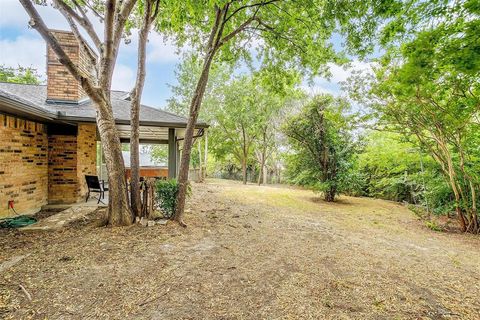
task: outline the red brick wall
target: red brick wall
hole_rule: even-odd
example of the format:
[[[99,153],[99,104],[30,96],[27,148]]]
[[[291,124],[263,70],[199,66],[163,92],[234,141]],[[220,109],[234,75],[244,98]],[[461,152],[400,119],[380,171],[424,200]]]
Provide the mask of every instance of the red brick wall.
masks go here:
[[[50,135],[48,139],[48,202],[52,204],[57,203],[69,203],[76,202],[78,196],[77,191],[77,141],[76,136],[64,135]]]
[[[48,202],[52,204],[55,203],[72,203],[83,200],[87,191],[84,175],[88,174],[96,175],[96,126],[93,124],[78,124],[78,132],[76,136],[68,135],[52,135],[48,137],[49,151],[49,191]]]
[[[8,210],[8,200],[15,200],[15,210],[20,213],[32,213],[39,210],[41,206],[47,204],[48,188],[48,156],[46,127],[42,124],[13,117],[0,114],[0,217],[15,215],[13,211]]]
[[[48,203],[74,203],[83,200],[86,193],[85,174],[96,174],[96,124],[79,124],[77,135],[74,130],[72,135],[47,134],[47,125],[0,114],[0,217],[15,215],[13,211],[8,209],[8,200],[15,200],[15,210],[20,214],[27,214],[35,212]]]
[[[87,190],[85,179],[84,175],[96,175],[96,124],[79,124],[78,128],[77,145],[77,176],[79,184],[78,192],[78,196],[79,200],[86,196]]]

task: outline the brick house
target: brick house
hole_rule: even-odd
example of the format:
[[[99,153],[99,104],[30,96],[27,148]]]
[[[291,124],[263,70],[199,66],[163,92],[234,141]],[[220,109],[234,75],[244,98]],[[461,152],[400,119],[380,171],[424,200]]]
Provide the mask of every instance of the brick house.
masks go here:
[[[77,82],[58,61],[54,52],[48,47],[47,52],[47,85],[30,85],[10,83],[0,83],[0,218],[15,214],[8,206],[9,201],[13,200],[16,211],[23,214],[36,212],[45,204],[72,203],[84,200],[86,192],[84,174],[97,174],[97,144],[99,139],[95,119],[96,112],[93,104]],[[187,119],[162,110],[142,105],[140,113],[140,138],[142,143],[168,144],[168,177],[176,177],[179,154]],[[112,105],[118,131],[122,142],[128,143],[130,132],[130,108],[129,93],[120,91],[111,91]],[[63,31],[54,31],[55,36],[72,59],[81,68],[85,65],[86,53],[81,49],[72,33]],[[195,135],[201,135],[207,124],[198,122]]]

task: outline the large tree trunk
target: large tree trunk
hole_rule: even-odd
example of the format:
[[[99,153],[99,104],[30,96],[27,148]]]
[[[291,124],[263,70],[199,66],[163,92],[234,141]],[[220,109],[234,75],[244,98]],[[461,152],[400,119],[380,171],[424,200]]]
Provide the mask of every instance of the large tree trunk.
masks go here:
[[[79,44],[85,48],[87,44],[80,34],[77,23],[82,25],[101,55],[98,59],[91,54],[90,59],[90,68],[96,70],[96,74],[90,75],[80,70],[79,66],[68,56],[58,41],[53,35],[33,5],[34,1],[26,0],[19,0],[30,17],[30,26],[36,29],[56,54],[60,63],[65,66],[72,75],[80,84],[90,98],[97,105],[97,125],[104,150],[105,159],[109,178],[109,191],[108,222],[112,225],[128,225],[132,223],[132,214],[129,206],[120,140],[116,128],[110,100],[110,91],[112,77],[119,45],[125,24],[137,0],[125,0],[117,5],[117,1],[106,1],[104,8],[104,30],[105,40],[101,42],[93,27],[92,23],[85,15],[81,17],[76,14],[73,8],[64,1],[54,1],[55,5],[68,22]],[[76,1],[72,1],[73,6],[79,10],[80,6]]]
[[[467,231],[474,233],[479,233],[480,231],[478,223],[478,216],[476,200],[477,197],[476,194],[474,183],[472,178],[465,168],[465,153],[463,149],[461,136],[458,135],[455,142],[460,156],[460,169],[464,180],[464,184],[468,187],[467,188],[466,192],[470,191],[469,196],[466,200],[471,200],[471,206],[469,214],[469,222],[467,227]]]
[[[208,130],[205,129],[204,136],[205,141],[204,150],[204,177],[202,178],[206,178],[207,176],[207,171],[208,153]]]
[[[264,160],[263,173],[263,182],[266,186],[267,182],[268,174],[267,169],[267,165],[266,167],[265,162]]]
[[[153,17],[152,16],[153,4],[151,0],[145,2],[144,20],[139,32],[138,54],[137,63],[137,74],[135,86],[131,94],[131,124],[130,147],[130,166],[131,170],[130,191],[130,200],[132,212],[136,216],[141,216],[140,174],[139,153],[139,139],[140,105],[146,74],[145,59],[146,61],[146,47],[150,28]],[[158,1],[157,6],[156,11],[158,8]]]
[[[141,216],[140,185],[140,175],[139,152],[139,110],[133,107],[133,103],[132,102],[131,119],[131,124],[130,147],[130,173],[131,171],[130,180],[130,202],[132,211],[135,216]]]
[[[245,186],[247,183],[247,161],[245,156],[242,160],[242,181]]]
[[[446,162],[447,167],[447,171],[450,184],[455,197],[455,206],[457,215],[463,232],[467,231],[467,223],[463,212],[460,206],[461,200],[460,193],[457,186],[456,178],[456,174],[450,152],[448,151],[448,147],[441,140],[439,144],[441,150],[443,151]]]
[[[261,155],[261,156],[258,180],[257,183],[259,187],[262,183],[262,179],[264,184],[265,183],[264,178],[265,157],[265,153],[263,151]]]
[[[324,192],[324,200],[328,202],[333,202],[335,201],[336,189],[335,187],[330,187],[329,189]]]
[[[97,120],[97,124],[104,152],[105,160],[108,173],[109,183],[108,219],[108,225],[121,225],[125,226],[130,225],[133,221],[133,216],[128,202],[127,187],[125,175],[125,169],[121,149],[121,144],[112,113],[107,111],[111,106],[109,102],[105,102],[98,107]]]
[[[203,69],[196,87],[195,92],[190,107],[190,113],[187,124],[184,141],[178,178],[179,189],[177,197],[177,206],[174,219],[182,226],[187,226],[183,221],[184,210],[186,198],[186,194],[188,185],[188,175],[191,152],[193,141],[193,135],[201,104],[208,81],[209,72],[215,51],[212,49],[207,54],[204,61]]]
[[[201,143],[199,139],[198,141],[198,145],[199,161],[199,172],[198,181],[201,182],[203,181],[203,177],[202,160],[201,147]]]
[[[266,142],[267,134],[267,130],[268,129],[264,128],[263,133],[262,145],[262,149],[260,157],[260,167],[258,181],[258,185],[260,186],[262,182],[262,177],[263,179],[263,183],[266,183],[266,178],[264,177],[265,167],[267,148]]]
[[[222,39],[224,25],[227,18],[227,13],[230,3],[226,3],[221,10],[216,6],[216,14],[215,21],[210,33],[207,46],[207,51],[204,60],[202,71],[195,90],[190,106],[190,112],[185,132],[185,136],[178,178],[179,188],[177,196],[177,205],[174,219],[182,226],[186,226],[183,219],[188,183],[188,174],[194,130],[203,98],[208,81],[209,74],[212,62],[216,52],[221,45],[229,39]],[[234,31],[228,35],[235,36],[236,32]]]
[[[460,225],[463,232],[465,232],[467,228],[465,218],[459,205],[460,203],[460,197],[455,179],[455,175],[451,158],[450,153],[443,137],[443,134],[441,130],[437,130],[440,132],[430,131],[431,137],[436,143],[434,148],[429,142],[427,138],[422,134],[421,129],[427,130],[427,128],[417,128],[420,130],[415,132],[416,136],[423,146],[424,145],[430,152],[430,154],[433,158],[440,166],[451,187],[454,194],[455,200],[455,211],[459,220]]]

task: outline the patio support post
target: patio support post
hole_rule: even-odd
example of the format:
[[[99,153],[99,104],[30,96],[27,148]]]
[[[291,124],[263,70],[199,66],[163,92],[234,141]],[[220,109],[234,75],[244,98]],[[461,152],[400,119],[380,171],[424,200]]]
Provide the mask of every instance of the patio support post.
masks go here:
[[[169,179],[176,178],[177,172],[177,156],[175,130],[174,128],[169,128],[168,133],[168,175]]]
[[[180,152],[180,144],[178,141],[176,144],[176,176],[178,176],[180,164],[181,155]]]

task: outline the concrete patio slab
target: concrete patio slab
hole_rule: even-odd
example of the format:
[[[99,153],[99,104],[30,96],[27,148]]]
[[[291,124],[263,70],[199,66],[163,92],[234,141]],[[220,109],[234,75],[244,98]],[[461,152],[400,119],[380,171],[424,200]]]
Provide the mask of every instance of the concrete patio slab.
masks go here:
[[[59,230],[71,222],[81,219],[94,211],[99,207],[95,206],[73,206],[49,217],[39,221],[40,222],[18,229],[24,231],[54,231]]]

